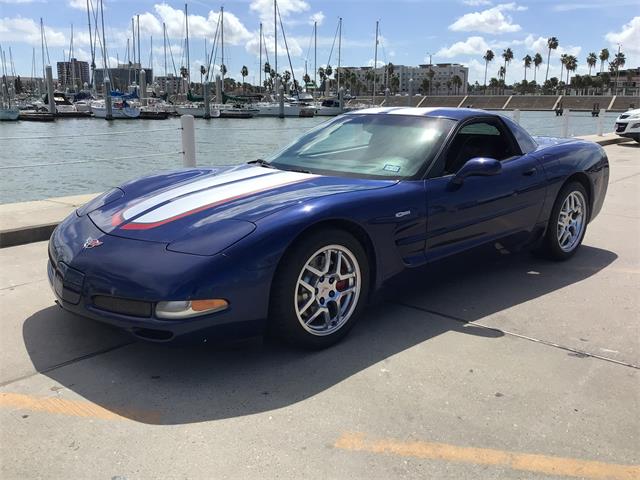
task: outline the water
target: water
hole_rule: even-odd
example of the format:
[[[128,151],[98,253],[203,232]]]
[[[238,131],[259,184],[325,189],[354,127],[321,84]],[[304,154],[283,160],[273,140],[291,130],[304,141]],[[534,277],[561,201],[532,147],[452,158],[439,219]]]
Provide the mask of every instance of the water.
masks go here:
[[[133,178],[161,170],[180,168],[182,164],[179,118],[160,121],[120,121],[108,122],[96,119],[65,119],[50,123],[28,122],[0,122],[0,203],[6,203],[98,192]],[[287,144],[306,130],[326,120],[320,118],[273,118],[196,120],[196,158],[199,165],[222,165],[237,164],[264,157]],[[522,112],[520,123],[534,135],[560,136],[562,117],[555,117],[554,112]],[[569,131],[571,136],[596,134],[597,120],[588,113],[571,113]],[[604,119],[605,131],[612,131],[617,113],[606,113]],[[115,133],[116,135],[90,136],[97,133]],[[38,166],[46,163],[55,163],[60,165]]]

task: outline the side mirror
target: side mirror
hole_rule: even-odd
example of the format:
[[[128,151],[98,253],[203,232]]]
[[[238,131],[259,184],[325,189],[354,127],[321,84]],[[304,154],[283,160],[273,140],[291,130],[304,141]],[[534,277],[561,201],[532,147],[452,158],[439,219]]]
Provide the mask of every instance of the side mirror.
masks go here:
[[[501,164],[497,159],[482,157],[477,157],[468,160],[454,176],[451,182],[457,185],[461,185],[466,177],[473,176],[487,176],[496,175],[501,172]]]

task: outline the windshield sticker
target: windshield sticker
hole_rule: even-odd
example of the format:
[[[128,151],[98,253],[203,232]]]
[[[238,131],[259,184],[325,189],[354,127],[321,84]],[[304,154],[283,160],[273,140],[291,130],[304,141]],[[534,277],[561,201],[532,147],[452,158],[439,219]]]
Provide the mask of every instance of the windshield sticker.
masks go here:
[[[397,165],[387,164],[383,167],[383,170],[388,171],[390,171],[396,173],[400,171],[401,167]]]

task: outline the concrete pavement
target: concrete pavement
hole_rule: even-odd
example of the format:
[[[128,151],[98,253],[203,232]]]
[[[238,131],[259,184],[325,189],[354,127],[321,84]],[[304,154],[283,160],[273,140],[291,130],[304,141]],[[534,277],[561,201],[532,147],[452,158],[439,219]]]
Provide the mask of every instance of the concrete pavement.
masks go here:
[[[606,146],[611,162],[610,187],[603,211],[589,227],[582,250],[571,261],[560,264],[539,260],[529,255],[486,252],[453,259],[397,277],[342,344],[322,352],[301,352],[257,340],[230,346],[183,348],[137,343],[107,327],[66,313],[55,306],[46,279],[46,242],[0,249],[0,310],[3,314],[0,341],[0,478],[142,478],[496,478],[640,478],[640,460],[640,295],[640,147],[630,144]]]

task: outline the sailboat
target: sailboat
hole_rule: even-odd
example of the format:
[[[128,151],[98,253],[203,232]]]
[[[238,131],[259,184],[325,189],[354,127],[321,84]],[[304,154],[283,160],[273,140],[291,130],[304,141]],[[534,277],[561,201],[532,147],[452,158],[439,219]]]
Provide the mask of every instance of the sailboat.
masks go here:
[[[9,87],[9,85],[2,83],[2,101],[0,105],[0,121],[16,121],[19,117],[19,109],[14,105],[12,105],[12,97],[13,89]],[[7,79],[6,62],[4,51],[0,51],[0,54],[2,62],[2,70],[3,78]]]

